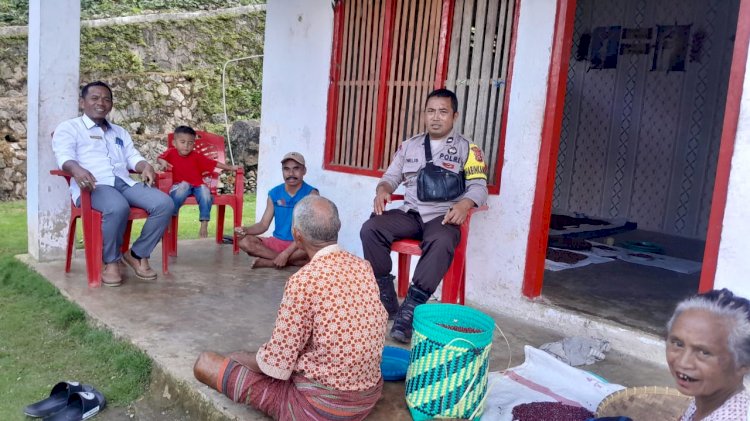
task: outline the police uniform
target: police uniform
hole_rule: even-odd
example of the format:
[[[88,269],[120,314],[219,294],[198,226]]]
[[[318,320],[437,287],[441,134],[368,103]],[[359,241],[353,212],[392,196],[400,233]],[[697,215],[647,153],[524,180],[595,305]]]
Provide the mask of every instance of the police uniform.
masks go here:
[[[405,188],[403,205],[397,209],[385,211],[382,215],[373,215],[363,226],[360,233],[365,259],[371,263],[376,277],[382,277],[390,274],[392,267],[390,248],[393,241],[405,238],[421,239],[422,253],[412,279],[412,284],[430,296],[436,289],[452,261],[455,249],[460,239],[460,226],[442,223],[443,218],[453,205],[465,198],[472,200],[478,206],[485,205],[488,195],[486,169],[481,149],[462,136],[454,133],[444,140],[440,146],[432,149],[433,164],[457,173],[464,171],[466,189],[462,195],[453,200],[444,202],[422,202],[417,197],[417,174],[426,164],[424,143],[427,138],[426,134],[419,134],[402,143],[379,183],[388,183],[394,191],[402,182]]]

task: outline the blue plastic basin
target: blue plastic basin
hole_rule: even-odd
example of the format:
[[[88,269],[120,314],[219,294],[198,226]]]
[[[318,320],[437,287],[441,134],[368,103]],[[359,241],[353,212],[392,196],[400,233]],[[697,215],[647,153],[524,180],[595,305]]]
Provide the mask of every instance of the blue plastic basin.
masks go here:
[[[410,351],[406,349],[390,346],[385,346],[383,350],[381,365],[381,370],[384,381],[397,381],[404,380],[406,376],[409,364],[410,356]]]

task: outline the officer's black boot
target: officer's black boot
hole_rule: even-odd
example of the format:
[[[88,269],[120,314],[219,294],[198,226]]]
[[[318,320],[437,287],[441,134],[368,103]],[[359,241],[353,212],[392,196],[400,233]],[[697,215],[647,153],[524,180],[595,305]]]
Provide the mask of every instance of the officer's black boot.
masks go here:
[[[399,308],[398,300],[393,281],[396,278],[390,274],[376,278],[380,293],[380,299],[388,314],[388,320],[393,319]]]
[[[412,285],[409,289],[405,300],[399,308],[389,335],[395,340],[404,343],[409,343],[411,339],[413,330],[412,321],[413,323],[414,310],[416,306],[423,304],[429,299],[431,295]]]

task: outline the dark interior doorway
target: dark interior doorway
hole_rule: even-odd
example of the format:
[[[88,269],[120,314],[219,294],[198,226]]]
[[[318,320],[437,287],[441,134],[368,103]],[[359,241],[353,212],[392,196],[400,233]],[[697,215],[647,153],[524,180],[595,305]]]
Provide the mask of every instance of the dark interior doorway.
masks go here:
[[[710,210],[739,2],[733,1],[577,0],[576,11],[552,203],[553,216],[584,217],[607,224],[572,223],[550,233],[550,245],[555,246],[545,267],[542,295],[553,304],[612,320],[647,331],[660,333],[676,301],[697,291]],[[610,260],[560,270],[553,260],[576,260],[567,252],[588,256],[593,254]]]

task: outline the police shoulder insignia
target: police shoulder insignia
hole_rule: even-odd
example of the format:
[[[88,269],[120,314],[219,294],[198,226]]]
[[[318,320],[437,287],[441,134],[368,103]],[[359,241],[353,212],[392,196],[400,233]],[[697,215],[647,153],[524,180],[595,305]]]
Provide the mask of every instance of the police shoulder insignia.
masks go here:
[[[464,168],[465,177],[467,180],[476,179],[488,179],[486,174],[487,168],[484,162],[482,151],[476,144],[470,144],[470,152],[468,155]]]

